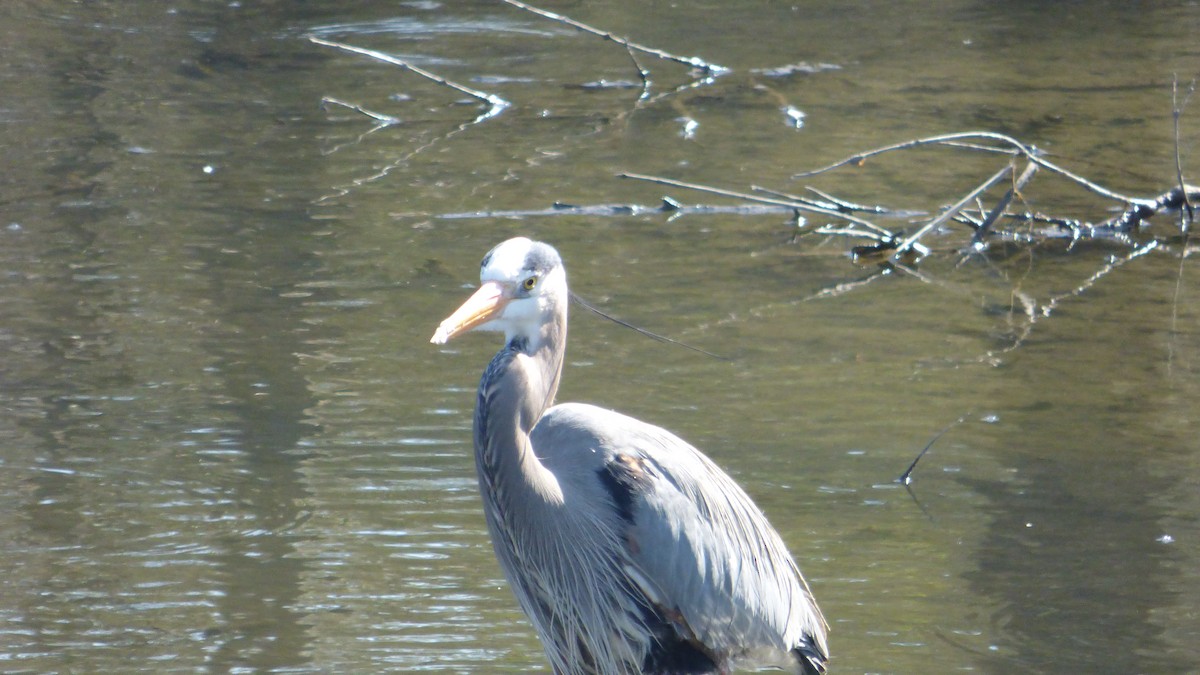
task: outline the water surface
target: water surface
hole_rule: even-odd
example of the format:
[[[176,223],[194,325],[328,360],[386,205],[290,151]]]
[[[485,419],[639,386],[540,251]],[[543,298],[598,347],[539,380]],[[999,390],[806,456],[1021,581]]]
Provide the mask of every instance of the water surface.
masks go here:
[[[728,357],[722,362],[656,343],[576,309],[561,399],[598,402],[669,428],[706,450],[751,492],[790,545],[830,622],[834,672],[1188,672],[1200,667],[1197,393],[1197,272],[1161,218],[1162,246],[1134,259],[1123,242],[1014,247],[962,260],[962,229],[938,235],[920,278],[852,265],[847,240],[800,237],[788,213],[440,218],[478,211],[548,209],[554,204],[731,203],[719,198],[614,177],[630,171],[743,190],[754,184],[798,192],[809,183],[851,200],[927,211],[954,200],[999,168],[995,157],[921,149],[804,182],[790,176],[876,145],[971,128],[1005,132],[1050,151],[1054,160],[1124,193],[1151,197],[1175,182],[1171,82],[1200,72],[1192,42],[1200,11],[1187,3],[643,3],[597,2],[546,7],[683,56],[700,55],[732,71],[697,87],[686,69],[641,55],[653,84],[648,100],[625,49],[497,2],[225,3],[186,1],[3,4],[0,217],[0,464],[0,662],[6,672],[544,672],[546,664],[491,555],[476,492],[469,428],[477,376],[498,345],[484,335],[437,348],[427,344],[434,327],[470,291],[483,252],[514,233],[548,239],[564,254],[575,290],[613,314]],[[308,43],[306,34],[388,52],[514,104],[491,119],[479,103],[392,65]],[[1042,176],[1024,195],[1030,209],[1096,220],[1114,205]],[[939,430],[961,417],[918,466],[912,495],[892,481]],[[1197,127],[1188,107],[1181,118],[1182,165],[1189,170]],[[327,96],[399,119],[386,128]],[[783,113],[788,106],[805,113],[799,129]]]

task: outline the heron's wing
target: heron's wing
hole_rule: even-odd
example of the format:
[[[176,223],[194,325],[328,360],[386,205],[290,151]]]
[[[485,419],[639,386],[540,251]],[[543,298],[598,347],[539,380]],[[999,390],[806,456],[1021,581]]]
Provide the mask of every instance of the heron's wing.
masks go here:
[[[810,656],[823,663],[825,653],[825,623],[784,543],[746,493],[706,456],[668,431],[620,414],[588,406],[571,405],[575,424],[586,427],[601,463],[598,474],[625,529],[629,574],[666,616],[679,617],[678,629],[714,653],[754,660],[777,658],[777,665],[795,667],[795,658]]]
[[[669,433],[657,428],[647,436],[654,442],[643,447],[645,471],[652,476],[644,491],[635,496],[630,529],[631,557],[651,581],[662,590],[667,608],[679,611],[700,642],[715,650],[735,654],[740,650],[786,654],[806,642],[817,641],[823,650],[824,623],[794,562],[781,539],[746,493],[702,453]]]

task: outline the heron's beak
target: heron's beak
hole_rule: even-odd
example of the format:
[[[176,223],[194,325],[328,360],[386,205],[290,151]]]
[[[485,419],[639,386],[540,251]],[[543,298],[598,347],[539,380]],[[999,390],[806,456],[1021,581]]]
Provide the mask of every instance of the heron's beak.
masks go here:
[[[505,296],[503,285],[494,281],[489,281],[482,284],[478,290],[451,315],[441,323],[431,339],[432,344],[444,344],[450,339],[477,326],[496,318],[511,299]]]

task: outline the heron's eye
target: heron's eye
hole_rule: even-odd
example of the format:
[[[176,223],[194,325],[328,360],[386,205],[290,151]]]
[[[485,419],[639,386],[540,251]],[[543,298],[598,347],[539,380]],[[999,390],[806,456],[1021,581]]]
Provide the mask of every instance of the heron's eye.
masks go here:
[[[527,278],[526,278],[522,284],[523,290],[529,291],[533,290],[537,283],[537,276],[532,276]]]

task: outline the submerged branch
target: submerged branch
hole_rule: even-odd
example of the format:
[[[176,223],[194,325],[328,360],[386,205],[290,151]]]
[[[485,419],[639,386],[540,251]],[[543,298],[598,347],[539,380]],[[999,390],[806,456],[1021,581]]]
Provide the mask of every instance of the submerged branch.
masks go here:
[[[1013,166],[1009,164],[970,192],[941,214],[927,223],[910,236],[900,243],[892,257],[895,259],[911,250],[914,244],[928,232],[940,226],[954,217],[969,203],[1008,176],[1013,172]]]

